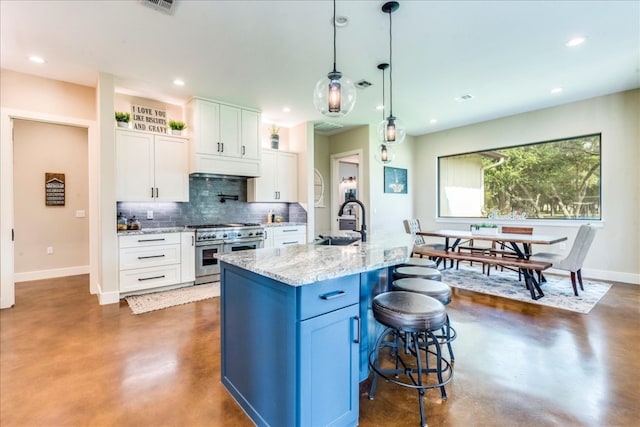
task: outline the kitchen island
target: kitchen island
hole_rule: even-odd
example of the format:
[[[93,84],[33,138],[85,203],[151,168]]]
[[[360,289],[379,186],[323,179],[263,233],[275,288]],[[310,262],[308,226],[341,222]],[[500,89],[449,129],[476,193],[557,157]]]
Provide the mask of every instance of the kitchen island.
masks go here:
[[[222,383],[258,426],[352,426],[358,424],[358,405],[359,382],[368,377],[367,355],[380,329],[373,320],[370,309],[372,297],[388,288],[389,268],[408,260],[414,243],[410,235],[372,236],[371,241],[349,246],[296,245],[283,248],[263,249],[221,255],[221,321]]]

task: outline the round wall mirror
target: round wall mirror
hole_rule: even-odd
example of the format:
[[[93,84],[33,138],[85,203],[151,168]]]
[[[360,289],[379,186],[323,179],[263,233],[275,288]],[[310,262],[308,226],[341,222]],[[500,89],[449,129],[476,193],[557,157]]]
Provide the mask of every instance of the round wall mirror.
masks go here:
[[[323,175],[316,169],[314,169],[314,207],[324,207],[324,188],[325,190]]]

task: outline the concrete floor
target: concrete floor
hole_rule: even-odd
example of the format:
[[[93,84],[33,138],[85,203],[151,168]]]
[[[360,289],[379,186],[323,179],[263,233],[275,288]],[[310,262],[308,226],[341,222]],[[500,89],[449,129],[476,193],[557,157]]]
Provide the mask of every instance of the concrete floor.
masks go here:
[[[17,283],[15,308],[0,310],[0,426],[251,426],[251,422],[220,384],[219,299],[213,299],[134,316],[125,302],[100,307],[95,296],[88,295],[88,276]],[[586,315],[454,289],[453,301],[446,309],[460,337],[453,343],[456,356],[454,380],[447,386],[449,400],[442,402],[438,389],[426,392],[425,404],[429,426],[638,426],[640,414],[640,286],[616,283],[595,308]],[[368,400],[364,386],[360,401],[360,426],[419,426],[417,392],[380,381],[374,401]]]

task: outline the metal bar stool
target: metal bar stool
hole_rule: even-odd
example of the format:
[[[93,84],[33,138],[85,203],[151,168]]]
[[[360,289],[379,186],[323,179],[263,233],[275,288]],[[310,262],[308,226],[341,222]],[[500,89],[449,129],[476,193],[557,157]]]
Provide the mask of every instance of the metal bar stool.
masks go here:
[[[450,382],[453,376],[453,371],[450,363],[442,354],[440,343],[434,332],[442,329],[446,321],[446,313],[444,305],[434,298],[416,292],[392,291],[377,295],[372,302],[373,315],[378,322],[387,327],[379,337],[373,350],[369,355],[369,365],[374,373],[368,399],[373,399],[379,376],[398,385],[418,390],[421,424],[426,427],[426,421],[423,398],[427,389],[440,388],[442,400],[447,400],[445,385]],[[429,368],[428,357],[435,358],[435,368]],[[429,381],[428,374],[436,373],[437,381]],[[385,358],[385,348],[391,349]],[[393,340],[386,340],[391,335]]]
[[[442,276],[440,271],[434,268],[415,266],[402,266],[400,267],[396,267],[393,273],[394,279],[409,278],[421,278],[425,279],[441,281]]]
[[[403,278],[392,281],[391,288],[392,291],[403,291],[420,293],[436,299],[446,306],[450,303],[452,296],[452,291],[450,286],[440,281],[417,278]],[[452,348],[451,342],[456,339],[457,333],[454,328],[450,326],[450,320],[447,313],[445,325],[443,326],[442,335],[436,335],[441,340],[441,344],[446,344],[450,355],[451,361],[455,361],[455,357]]]

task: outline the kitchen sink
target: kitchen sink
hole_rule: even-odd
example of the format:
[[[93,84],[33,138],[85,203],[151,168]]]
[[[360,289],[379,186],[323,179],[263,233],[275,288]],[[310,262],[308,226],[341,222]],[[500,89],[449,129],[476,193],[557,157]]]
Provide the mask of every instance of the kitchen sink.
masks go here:
[[[334,236],[324,236],[322,240],[316,242],[315,245],[337,246],[341,246],[354,245],[361,240],[356,237]]]

